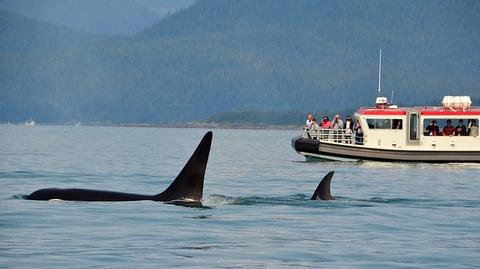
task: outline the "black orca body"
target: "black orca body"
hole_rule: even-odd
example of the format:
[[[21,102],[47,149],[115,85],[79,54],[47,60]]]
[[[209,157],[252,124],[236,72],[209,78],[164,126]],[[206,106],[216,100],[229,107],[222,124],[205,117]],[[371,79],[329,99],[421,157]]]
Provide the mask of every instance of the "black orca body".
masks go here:
[[[98,201],[107,202],[130,201],[148,200],[165,202],[182,200],[189,201],[201,201],[203,193],[204,177],[212,141],[213,132],[207,132],[190,158],[184,167],[176,178],[166,190],[156,195],[146,195],[107,191],[83,189],[59,189],[53,188],[37,190],[24,198],[31,200],[51,200],[56,199],[70,201]]]
[[[311,200],[335,200],[335,197],[331,195],[330,188],[330,186],[331,180],[334,174],[334,171],[331,171],[323,178],[317,187],[312,197],[311,196]]]

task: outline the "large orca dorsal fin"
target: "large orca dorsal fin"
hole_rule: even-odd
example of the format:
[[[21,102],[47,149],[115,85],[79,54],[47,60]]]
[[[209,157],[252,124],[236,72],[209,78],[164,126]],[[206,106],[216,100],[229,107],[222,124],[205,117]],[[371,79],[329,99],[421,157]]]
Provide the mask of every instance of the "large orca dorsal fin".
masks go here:
[[[154,197],[156,201],[190,200],[197,201],[201,201],[203,193],[204,177],[209,155],[213,135],[211,131],[208,131],[205,135],[188,161],[176,178],[166,190]]]
[[[317,187],[312,197],[311,196],[311,200],[333,200],[336,198],[332,196],[331,197],[330,186],[331,180],[334,174],[334,171],[330,171],[330,172],[326,174]]]

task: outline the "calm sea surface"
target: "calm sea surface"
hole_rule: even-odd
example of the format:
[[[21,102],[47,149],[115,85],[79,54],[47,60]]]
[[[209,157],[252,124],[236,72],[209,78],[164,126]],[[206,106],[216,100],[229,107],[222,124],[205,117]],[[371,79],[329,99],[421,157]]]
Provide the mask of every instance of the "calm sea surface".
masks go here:
[[[353,163],[331,162],[308,162],[290,148],[290,139],[299,133],[295,131],[249,130],[214,130],[213,144],[205,180],[203,208],[192,208],[149,201],[109,203],[28,201],[20,197],[38,189],[50,187],[70,188],[78,187],[151,194],[160,193],[175,178],[206,131],[201,129],[135,128],[108,127],[40,126],[32,127],[0,125],[0,268],[158,268],[162,267],[211,268],[297,268],[301,267],[360,268],[480,268],[480,164],[409,164],[366,162]],[[308,201],[322,177],[330,170],[336,171],[332,184],[332,194],[338,197],[335,201]]]

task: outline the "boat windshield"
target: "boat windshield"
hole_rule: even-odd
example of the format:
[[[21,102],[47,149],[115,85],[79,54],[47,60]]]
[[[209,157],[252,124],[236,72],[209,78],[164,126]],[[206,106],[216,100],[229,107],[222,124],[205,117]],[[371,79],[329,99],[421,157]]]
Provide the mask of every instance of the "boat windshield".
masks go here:
[[[403,124],[402,119],[384,119],[372,118],[368,118],[370,119],[366,119],[369,129],[384,129],[382,130],[389,129],[403,129]]]

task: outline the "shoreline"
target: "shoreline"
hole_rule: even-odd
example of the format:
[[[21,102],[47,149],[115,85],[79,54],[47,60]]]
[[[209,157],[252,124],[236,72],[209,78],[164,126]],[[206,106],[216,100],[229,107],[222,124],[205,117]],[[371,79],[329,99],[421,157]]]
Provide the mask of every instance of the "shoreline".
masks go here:
[[[165,124],[158,124],[136,123],[120,123],[116,124],[110,123],[82,123],[78,126],[74,123],[39,123],[37,122],[35,126],[28,126],[26,127],[45,126],[68,126],[79,127],[83,126],[98,127],[131,127],[154,128],[192,128],[215,129],[232,129],[267,130],[298,130],[301,128],[301,124],[297,125],[276,125],[254,124],[229,124],[207,123],[187,123]],[[24,125],[23,122],[16,123],[6,122],[0,122],[0,125]]]

